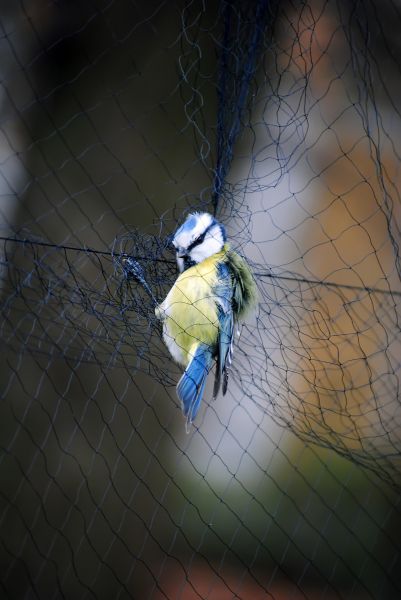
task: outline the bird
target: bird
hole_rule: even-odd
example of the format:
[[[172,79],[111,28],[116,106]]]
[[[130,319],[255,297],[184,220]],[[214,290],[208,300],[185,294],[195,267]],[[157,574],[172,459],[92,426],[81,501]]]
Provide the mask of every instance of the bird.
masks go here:
[[[215,363],[215,375],[213,391],[213,398],[217,397],[221,387],[224,396],[228,383],[228,371],[232,358],[234,334],[238,321],[243,319],[257,304],[257,286],[251,270],[244,258],[230,248],[224,225],[208,212],[194,212],[189,214],[172,238],[179,274],[174,284],[163,301],[155,309],[156,316],[162,323],[163,340],[174,360],[185,369],[177,385],[176,391],[188,426],[192,424],[199,410],[208,375]]]

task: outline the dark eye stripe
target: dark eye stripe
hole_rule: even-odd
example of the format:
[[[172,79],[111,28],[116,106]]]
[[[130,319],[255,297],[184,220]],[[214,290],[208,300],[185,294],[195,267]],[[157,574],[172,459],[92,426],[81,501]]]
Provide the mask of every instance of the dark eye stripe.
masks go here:
[[[205,230],[205,231],[189,245],[187,249],[187,253],[188,253],[195,247],[203,242],[205,237],[208,232],[215,224],[213,221]]]

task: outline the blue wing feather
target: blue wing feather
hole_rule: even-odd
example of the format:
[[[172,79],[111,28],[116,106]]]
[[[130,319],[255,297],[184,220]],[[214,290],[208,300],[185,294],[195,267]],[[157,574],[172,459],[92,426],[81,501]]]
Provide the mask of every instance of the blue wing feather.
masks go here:
[[[219,306],[219,332],[218,345],[216,359],[216,371],[213,394],[215,398],[220,390],[222,376],[223,378],[223,396],[227,388],[227,367],[231,359],[231,355],[234,326],[234,318],[232,305],[233,295],[233,280],[230,268],[226,263],[220,263],[218,267],[219,273],[219,283],[215,291]]]

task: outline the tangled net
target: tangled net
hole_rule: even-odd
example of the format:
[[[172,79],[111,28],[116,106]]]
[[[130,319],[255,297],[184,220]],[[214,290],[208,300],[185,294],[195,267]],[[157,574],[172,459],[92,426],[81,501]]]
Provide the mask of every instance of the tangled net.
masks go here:
[[[264,264],[252,263],[261,301],[254,322],[244,323],[231,374],[232,384],[278,423],[290,428],[302,438],[335,449],[343,455],[375,470],[383,478],[397,485],[399,476],[400,434],[398,388],[400,345],[397,308],[401,292],[303,278],[291,272],[268,269]],[[67,359],[77,365],[88,362],[110,369],[117,367],[148,374],[163,386],[174,386],[181,371],[167,357],[162,344],[160,327],[154,315],[154,303],[163,299],[176,278],[175,260],[164,238],[145,236],[136,231],[118,240],[111,253],[42,247],[40,242],[5,243],[4,290],[8,288],[7,301],[3,307],[2,337],[16,354],[34,353],[55,359]],[[128,256],[139,264],[148,289],[142,285],[126,266],[123,259]]]
[[[67,25],[62,25],[56,9],[49,15],[53,28],[46,25],[41,12],[19,5],[2,25],[5,54],[2,119],[2,188],[0,276],[1,339],[4,350],[0,396],[11,403],[3,412],[7,430],[3,447],[31,480],[18,439],[26,435],[38,461],[43,459],[54,483],[70,459],[86,483],[88,475],[77,456],[79,440],[85,438],[95,456],[107,456],[108,441],[96,437],[89,419],[92,402],[99,402],[102,422],[124,458],[126,447],[109,424],[127,401],[144,402],[165,434],[181,412],[173,390],[182,370],[168,356],[153,308],[169,291],[178,273],[168,238],[190,210],[208,210],[225,224],[231,246],[250,261],[261,297],[255,315],[242,324],[230,374],[227,406],[245,406],[253,423],[266,417],[305,442],[332,449],[398,490],[401,480],[400,201],[400,54],[396,38],[401,15],[394,2],[292,1],[150,2],[146,8],[130,5],[131,22],[113,0],[94,8],[73,6]],[[205,436],[208,410],[230,431],[230,416],[218,416],[224,407],[207,399],[191,434]],[[155,461],[162,433],[158,433],[154,445],[141,437],[141,424],[148,412],[136,408],[135,418],[127,411],[130,434],[139,436]],[[29,424],[29,413],[38,401],[47,420],[40,425]],[[86,595],[96,587],[83,578],[74,562],[72,568]],[[51,467],[50,433],[63,457]],[[70,567],[57,576],[57,591],[64,590]],[[112,569],[123,593],[131,593],[128,582]],[[106,460],[109,489],[115,473]],[[28,48],[23,40],[28,30],[33,36]],[[118,526],[112,536],[123,543]],[[106,549],[101,563],[110,565]],[[155,399],[163,393],[162,407]],[[130,495],[123,508],[129,512]]]

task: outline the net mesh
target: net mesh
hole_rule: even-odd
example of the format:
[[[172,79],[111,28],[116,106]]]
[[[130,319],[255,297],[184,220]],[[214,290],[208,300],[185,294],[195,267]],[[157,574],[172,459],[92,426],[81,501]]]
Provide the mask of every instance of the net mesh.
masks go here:
[[[0,214],[1,396],[0,583],[4,597],[15,598],[396,598],[400,593],[399,491],[401,479],[400,336],[400,162],[399,5],[393,2],[304,1],[133,1],[50,2],[6,2],[0,20]],[[213,400],[209,381],[200,412],[188,435],[174,387],[183,370],[174,364],[163,343],[154,310],[174,283],[178,273],[169,240],[177,225],[194,209],[211,211],[225,225],[231,247],[248,259],[261,296],[256,313],[244,322],[234,352],[227,395]]]

